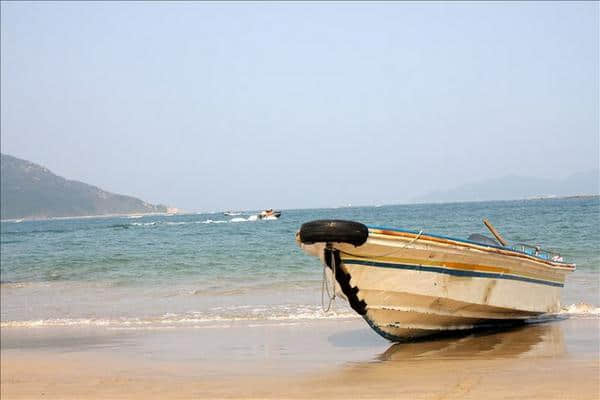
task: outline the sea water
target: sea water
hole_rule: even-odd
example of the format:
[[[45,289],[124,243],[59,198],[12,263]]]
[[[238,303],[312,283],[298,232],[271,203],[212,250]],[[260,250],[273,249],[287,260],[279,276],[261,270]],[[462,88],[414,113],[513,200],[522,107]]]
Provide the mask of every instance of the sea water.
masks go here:
[[[232,218],[221,213],[162,216],[155,215],[43,220],[39,221],[2,221],[1,226],[1,327],[31,327],[65,325],[94,325],[122,329],[146,329],[217,324],[232,321],[292,321],[359,317],[342,301],[337,301],[332,312],[323,313],[321,303],[322,267],[317,259],[302,252],[295,243],[295,234],[302,223],[317,219],[348,219],[372,225],[393,227],[463,238],[473,233],[487,234],[481,218],[488,218],[508,241],[529,243],[560,252],[566,261],[577,263],[577,270],[569,276],[562,293],[563,313],[598,319],[600,284],[600,197],[582,198],[406,205],[320,209],[284,210],[279,220],[257,220],[252,211]]]

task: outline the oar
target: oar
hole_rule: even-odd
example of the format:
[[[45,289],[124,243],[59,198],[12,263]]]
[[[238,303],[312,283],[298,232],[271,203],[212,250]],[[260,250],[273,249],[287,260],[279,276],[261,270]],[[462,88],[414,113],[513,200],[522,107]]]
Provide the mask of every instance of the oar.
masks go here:
[[[484,218],[483,222],[490,231],[495,237],[503,246],[507,246],[507,244],[508,244],[500,234],[495,228],[488,220]]]

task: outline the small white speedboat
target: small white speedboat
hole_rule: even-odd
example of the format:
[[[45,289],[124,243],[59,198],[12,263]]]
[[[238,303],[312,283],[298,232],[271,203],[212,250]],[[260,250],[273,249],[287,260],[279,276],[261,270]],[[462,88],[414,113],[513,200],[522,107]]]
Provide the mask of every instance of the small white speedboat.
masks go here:
[[[267,209],[258,214],[258,218],[262,220],[273,220],[278,219],[281,215],[281,211],[275,211],[272,209]]]
[[[389,340],[398,341],[446,332],[513,323],[546,313],[560,311],[560,290],[564,285],[567,274],[575,270],[575,264],[565,263],[559,255],[526,245],[507,246],[482,235],[473,235],[467,240],[420,232],[364,225],[358,222],[334,220],[320,220],[304,223],[295,237],[299,245],[306,253],[319,257],[322,263],[331,270],[336,282],[336,289],[342,293],[354,311],[361,315],[376,332]]]

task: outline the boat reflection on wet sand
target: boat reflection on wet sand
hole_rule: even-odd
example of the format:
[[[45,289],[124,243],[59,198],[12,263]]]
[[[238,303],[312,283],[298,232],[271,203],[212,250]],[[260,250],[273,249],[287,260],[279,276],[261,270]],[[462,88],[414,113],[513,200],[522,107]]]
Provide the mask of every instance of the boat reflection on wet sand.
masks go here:
[[[477,359],[522,358],[556,357],[565,354],[564,338],[560,323],[556,321],[543,323],[531,324],[498,330],[487,330],[458,334],[435,340],[425,340],[409,343],[395,343],[377,358],[381,361],[398,361],[432,359]]]
[[[336,373],[324,374],[313,380],[304,383],[304,387],[319,387],[321,396],[325,398],[341,396],[355,397],[368,391],[368,398],[448,399],[598,399],[599,389],[600,366],[597,361],[598,347],[598,320],[565,320],[523,325],[509,329],[465,332],[445,338],[427,339],[393,344],[372,361],[348,364]]]

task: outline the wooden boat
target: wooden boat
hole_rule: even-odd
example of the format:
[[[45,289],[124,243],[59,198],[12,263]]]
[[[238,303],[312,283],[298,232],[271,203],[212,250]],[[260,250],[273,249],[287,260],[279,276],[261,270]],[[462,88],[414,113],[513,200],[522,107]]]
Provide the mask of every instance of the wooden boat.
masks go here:
[[[320,220],[304,223],[296,236],[297,242],[304,251],[319,258],[335,277],[336,286],[352,307],[380,335],[392,341],[398,341],[452,331],[510,324],[543,314],[557,312],[560,308],[560,289],[564,286],[566,275],[575,269],[575,264],[564,263],[560,255],[522,244],[511,247],[494,231],[501,243],[481,235],[473,235],[467,240],[413,231],[365,225],[352,221]]]

